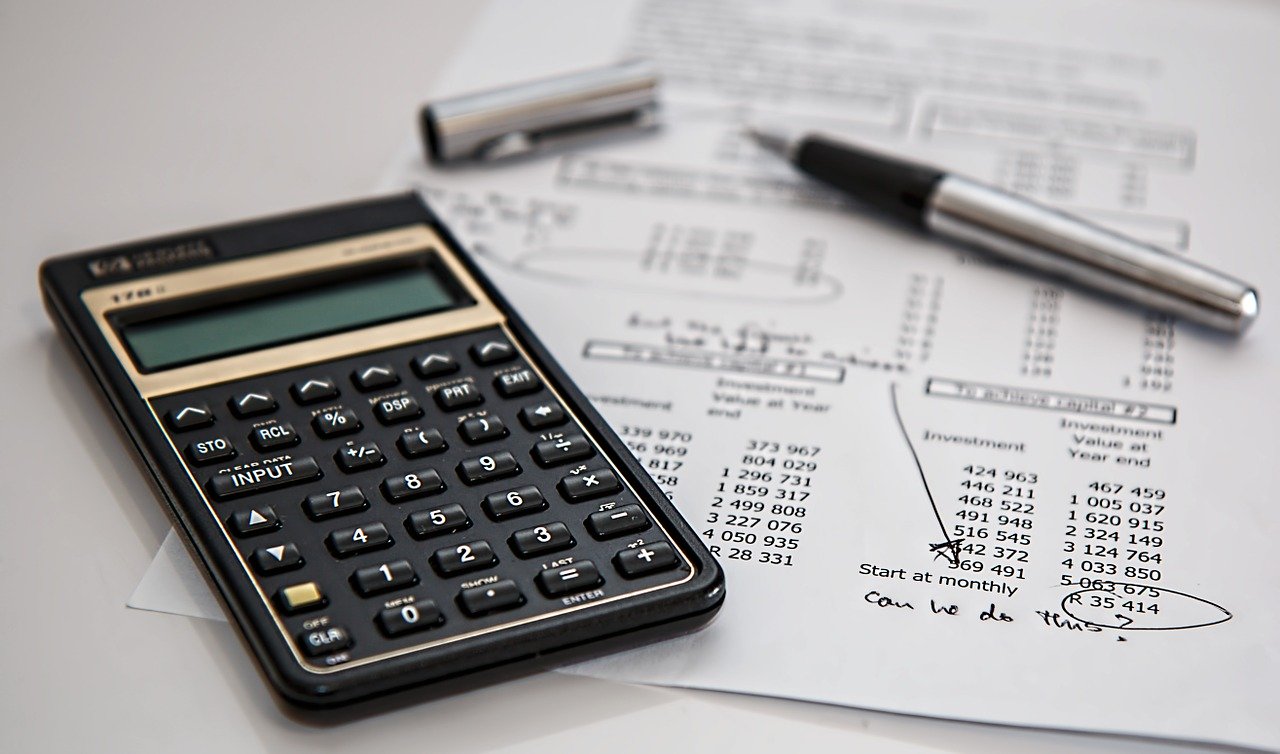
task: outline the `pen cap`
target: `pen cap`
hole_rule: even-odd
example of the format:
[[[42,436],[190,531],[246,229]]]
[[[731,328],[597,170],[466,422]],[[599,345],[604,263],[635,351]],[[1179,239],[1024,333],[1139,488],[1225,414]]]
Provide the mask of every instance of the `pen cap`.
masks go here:
[[[535,152],[570,139],[593,138],[618,131],[641,130],[656,127],[658,74],[654,66],[647,60],[634,60],[441,100],[423,106],[421,113],[421,127],[427,159],[437,164],[465,161],[489,161]]]

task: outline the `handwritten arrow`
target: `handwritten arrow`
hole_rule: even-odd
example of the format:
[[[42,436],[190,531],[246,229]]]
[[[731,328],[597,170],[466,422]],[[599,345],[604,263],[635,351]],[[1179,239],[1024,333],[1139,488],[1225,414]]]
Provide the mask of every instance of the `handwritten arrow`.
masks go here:
[[[930,544],[930,551],[935,553],[935,557],[946,552],[952,565],[958,567],[961,561],[959,547],[962,540],[958,539],[952,540],[949,536],[931,491],[920,460],[901,416],[897,396],[897,382],[890,384],[891,402],[895,418],[910,452],[920,477],[921,481],[939,527],[944,537],[944,541],[940,543]]]

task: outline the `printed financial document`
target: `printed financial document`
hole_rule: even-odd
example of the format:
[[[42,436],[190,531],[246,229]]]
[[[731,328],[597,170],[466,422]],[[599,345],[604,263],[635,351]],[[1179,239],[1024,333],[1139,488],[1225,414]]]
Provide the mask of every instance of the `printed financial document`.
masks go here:
[[[944,717],[1280,748],[1280,610],[1273,544],[1280,530],[1276,386],[1280,326],[1264,302],[1280,285],[1277,257],[1280,102],[1274,95],[1280,12],[1261,2],[996,3],[841,0],[654,1],[622,3],[495,3],[435,93],[449,95],[640,55],[654,59],[664,74],[662,131],[512,163],[431,171],[416,143],[406,145],[381,188],[418,188],[463,240],[721,559],[730,592],[718,621],[702,633],[574,667],[573,672],[631,681],[734,691]],[[1263,316],[1238,343],[1090,295],[884,223],[755,148],[739,132],[743,122],[821,129],[1001,185],[1237,274],[1262,290]]]
[[[726,566],[729,596],[719,621],[703,633],[577,667],[577,672],[633,681],[722,689],[949,717],[1280,747],[1277,573],[1270,555],[1280,518],[1269,496],[1277,486],[1276,330],[1267,316],[1237,343],[1016,271],[871,218],[748,143],[738,131],[745,121],[820,128],[995,182],[1255,280],[1265,295],[1277,287],[1275,193],[1244,197],[1242,170],[1267,187],[1280,165],[1266,135],[1280,125],[1274,97],[1251,98],[1250,77],[1280,69],[1278,12],[1262,5],[804,2],[655,0],[630,4],[496,5],[437,89],[448,94],[637,55],[654,59],[663,73],[663,132],[509,164],[430,171],[414,143],[397,162],[384,188],[417,187],[459,233]],[[522,35],[552,12],[564,30],[536,40]]]

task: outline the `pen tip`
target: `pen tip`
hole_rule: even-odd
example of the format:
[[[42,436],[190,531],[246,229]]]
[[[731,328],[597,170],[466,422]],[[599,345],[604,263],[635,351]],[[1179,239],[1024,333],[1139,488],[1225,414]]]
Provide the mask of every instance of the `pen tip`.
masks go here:
[[[766,150],[780,155],[790,159],[793,154],[796,142],[788,135],[780,131],[753,125],[744,125],[742,130],[744,135]]]

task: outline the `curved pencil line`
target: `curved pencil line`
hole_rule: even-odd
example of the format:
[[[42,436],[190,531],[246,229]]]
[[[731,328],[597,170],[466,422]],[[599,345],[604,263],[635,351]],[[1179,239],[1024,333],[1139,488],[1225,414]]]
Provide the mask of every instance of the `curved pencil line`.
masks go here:
[[[958,565],[959,558],[956,543],[952,541],[948,535],[930,488],[920,460],[903,421],[898,404],[897,393],[897,382],[890,384],[891,403],[896,421],[912,456],[923,486],[943,536],[943,544],[931,547],[935,552],[944,547],[951,549],[951,558],[953,565]]]

